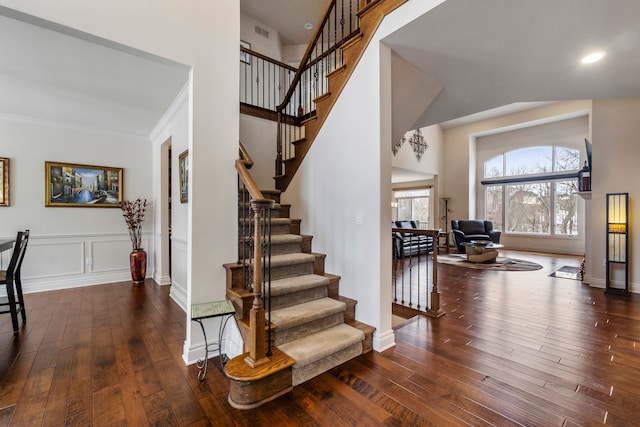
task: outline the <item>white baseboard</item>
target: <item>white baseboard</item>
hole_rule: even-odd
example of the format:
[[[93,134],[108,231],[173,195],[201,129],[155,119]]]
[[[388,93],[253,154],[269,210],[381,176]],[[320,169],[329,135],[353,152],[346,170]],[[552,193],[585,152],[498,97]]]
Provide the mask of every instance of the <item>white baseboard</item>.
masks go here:
[[[395,346],[395,334],[393,330],[394,329],[390,329],[384,333],[379,333],[376,331],[373,336],[373,349],[378,352],[384,351]]]

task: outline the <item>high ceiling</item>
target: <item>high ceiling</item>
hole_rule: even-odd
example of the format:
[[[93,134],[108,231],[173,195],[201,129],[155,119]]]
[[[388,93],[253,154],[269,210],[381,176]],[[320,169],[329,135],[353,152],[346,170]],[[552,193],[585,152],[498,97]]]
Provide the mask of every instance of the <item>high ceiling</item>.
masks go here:
[[[534,1],[476,0],[448,0],[390,36],[385,41],[399,56],[442,84],[444,88],[416,124],[422,126],[438,123],[459,117],[516,102],[568,100],[640,96],[640,0],[538,0]],[[597,63],[586,65],[580,63],[581,57],[596,50],[606,51],[605,59]]]
[[[384,40],[400,58],[441,84],[443,89],[412,126],[417,128],[439,123],[448,127],[535,107],[552,101],[640,96],[640,0],[546,0],[524,1],[502,0],[446,0],[429,12],[419,17]],[[325,0],[240,0],[244,13],[278,30],[284,44],[304,44],[309,37],[301,28],[310,18],[299,11],[321,10]],[[414,171],[394,170],[393,182],[430,178]],[[595,50],[608,52],[601,62],[588,65],[579,63],[582,56]]]
[[[492,0],[446,0],[428,13],[418,18],[384,40],[396,54],[443,85],[443,89],[413,127],[421,127],[450,120],[513,103],[536,101],[541,102],[561,100],[640,96],[640,0],[546,0],[524,1]],[[297,19],[293,11],[322,9],[323,0],[241,0],[242,11],[285,34],[281,39],[299,43],[306,42],[297,34],[308,17]],[[584,66],[578,62],[582,56],[596,49],[607,50],[607,56],[599,63]]]
[[[513,103],[574,99],[640,96],[640,0],[547,0],[525,1],[491,0],[447,0],[426,14],[418,18],[384,40],[396,54],[443,85],[443,89],[413,127],[426,126]],[[134,134],[147,135],[188,79],[187,67],[89,38],[44,23],[22,22],[6,8],[0,10],[0,114],[33,117],[47,121],[74,122],[84,126],[105,128]],[[304,29],[305,22],[316,24],[325,5],[325,0],[241,0],[242,12],[279,31],[283,44],[306,44],[311,32]],[[579,57],[593,49],[605,49],[608,55],[600,63],[584,66],[578,63]]]

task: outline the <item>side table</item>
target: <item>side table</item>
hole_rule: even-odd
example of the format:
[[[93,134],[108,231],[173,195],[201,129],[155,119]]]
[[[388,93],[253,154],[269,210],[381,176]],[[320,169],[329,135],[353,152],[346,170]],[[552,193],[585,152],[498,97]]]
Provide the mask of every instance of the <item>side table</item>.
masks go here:
[[[227,300],[212,302],[191,305],[191,320],[197,322],[200,326],[204,337],[205,345],[205,354],[204,359],[199,359],[196,363],[198,370],[198,380],[203,381],[207,372],[208,362],[210,347],[212,351],[218,351],[221,366],[223,369],[228,359],[226,354],[222,354],[222,340],[225,328],[227,323],[230,318],[234,317],[235,309],[231,301]],[[214,318],[216,317],[223,317],[220,321],[218,336],[218,341],[209,344],[203,323],[203,319]]]
[[[442,248],[446,250],[448,254],[450,249],[449,247],[449,243],[450,239],[449,238],[450,232],[439,231],[437,238],[437,248],[438,250]]]

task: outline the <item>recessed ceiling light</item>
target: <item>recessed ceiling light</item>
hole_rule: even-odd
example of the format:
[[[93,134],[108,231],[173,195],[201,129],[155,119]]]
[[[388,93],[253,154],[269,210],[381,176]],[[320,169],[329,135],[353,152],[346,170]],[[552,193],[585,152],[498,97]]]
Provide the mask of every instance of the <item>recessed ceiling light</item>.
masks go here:
[[[305,29],[307,30],[311,30],[313,28],[313,24],[309,23],[305,23],[304,26]]]
[[[596,62],[601,60],[607,54],[603,51],[598,51],[600,52],[595,52],[588,55],[582,58],[581,62],[584,64],[588,64]]]

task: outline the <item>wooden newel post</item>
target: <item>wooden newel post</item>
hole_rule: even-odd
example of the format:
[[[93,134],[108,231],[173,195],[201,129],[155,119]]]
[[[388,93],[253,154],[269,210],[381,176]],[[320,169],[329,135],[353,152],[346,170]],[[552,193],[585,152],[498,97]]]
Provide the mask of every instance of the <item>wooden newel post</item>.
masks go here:
[[[257,201],[253,200],[251,204],[254,214],[254,255],[253,275],[254,297],[252,307],[250,311],[250,331],[249,354],[244,361],[253,368],[271,361],[266,356],[266,319],[264,307],[262,301],[263,290],[262,263],[262,210],[265,208],[273,207],[274,202],[270,200],[266,201]]]
[[[440,304],[440,294],[438,289],[437,268],[437,240],[439,231],[435,230],[431,235],[433,243],[434,241],[433,250],[433,285],[431,293],[430,303],[431,303],[429,308],[427,311],[427,315],[431,317],[440,317],[446,313],[441,309]]]
[[[283,123],[283,116],[282,112],[278,109],[277,116],[277,145],[276,149],[277,153],[275,163],[276,176],[280,176],[283,174],[282,159],[283,161],[282,152],[282,130],[281,130]]]

